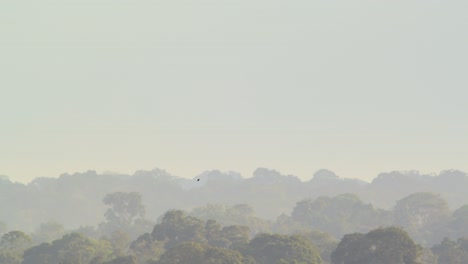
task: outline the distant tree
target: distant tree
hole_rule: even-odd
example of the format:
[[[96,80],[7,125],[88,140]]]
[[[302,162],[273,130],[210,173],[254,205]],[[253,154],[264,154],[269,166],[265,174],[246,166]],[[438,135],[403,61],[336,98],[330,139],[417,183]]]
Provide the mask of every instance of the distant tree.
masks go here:
[[[105,262],[102,264],[138,264],[137,259],[133,256],[123,256],[114,259],[110,261]]]
[[[181,243],[165,252],[161,257],[157,263],[160,264],[199,264],[203,263],[204,257],[205,246],[202,244],[194,242],[184,242],[186,243]]]
[[[451,238],[457,239],[461,237],[468,237],[468,205],[464,205],[453,212],[452,216],[448,224],[447,231]]]
[[[431,193],[415,193],[404,198],[398,201],[395,206],[394,211],[395,224],[407,230],[411,236],[415,238],[419,243],[426,244],[434,244],[439,238],[434,235],[444,222],[447,221],[450,214],[450,210],[446,201],[438,195]]]
[[[221,225],[216,221],[211,219],[206,221],[205,226],[205,237],[208,243],[212,246],[222,247],[226,242],[222,239],[221,232]]]
[[[265,232],[270,229],[270,223],[267,221],[259,218],[254,215],[254,210],[250,205],[244,204],[239,204],[232,206],[228,206],[217,204],[207,204],[206,206],[193,209],[190,215],[203,220],[215,220],[223,225],[241,225],[248,226],[252,233]]]
[[[166,248],[168,249],[180,243],[185,242],[194,241],[203,242],[207,242],[205,236],[204,223],[199,219],[186,215],[183,211],[177,210],[173,210],[167,212],[162,218],[160,223],[155,226],[151,235],[153,239],[166,242]]]
[[[421,263],[426,264],[439,264],[438,260],[438,256],[434,254],[430,248],[423,248],[422,250],[421,259]],[[441,262],[440,264],[442,264]]]
[[[138,263],[142,263],[155,262],[164,252],[164,242],[153,239],[150,233],[145,233],[132,242],[130,246],[130,252],[135,255]]]
[[[335,182],[338,180],[340,180],[339,176],[338,176],[332,171],[325,169],[320,169],[314,173],[313,178],[312,177],[311,181],[328,181]]]
[[[194,242],[187,242],[178,245],[170,249],[160,257],[162,258],[159,261],[154,263],[161,264],[243,264],[243,257],[239,252],[230,250],[213,247],[207,245]]]
[[[0,251],[0,263],[3,264],[21,264],[22,262],[22,256],[11,252],[5,251]]]
[[[51,242],[54,240],[61,238],[65,233],[64,226],[59,223],[52,221],[48,221],[50,222],[43,223],[37,228],[32,237],[35,244],[39,244],[45,242]]]
[[[142,233],[150,231],[154,223],[145,219],[144,218],[145,211],[140,194],[135,192],[126,193],[122,192],[117,192],[106,195],[103,200],[106,205],[111,207],[106,211],[105,215],[107,222],[99,224],[99,233],[107,237],[114,236],[116,232],[125,233],[129,241],[136,238]],[[120,255],[124,253],[119,253]]]
[[[10,231],[2,236],[0,240],[0,263],[5,264],[20,264],[23,258],[22,256],[24,251],[31,245],[31,238],[27,235],[21,231]]]
[[[234,245],[245,244],[249,242],[249,235],[250,231],[248,227],[246,226],[237,225],[234,225],[230,226],[226,226],[222,228],[221,232],[221,236],[229,241],[230,241],[231,245]]]
[[[204,259],[202,263],[205,264],[244,264],[243,259],[241,254],[237,251],[236,251],[225,249],[214,247],[207,247],[204,253]]]
[[[441,243],[434,246],[432,248],[433,253],[438,257],[438,263],[443,264],[464,264],[468,263],[468,238],[461,238],[456,242],[449,239],[445,238]]]
[[[61,239],[53,241],[52,244],[46,243],[33,247],[25,251],[24,256],[23,264],[88,264],[96,260],[96,259],[105,260],[109,259],[112,255],[112,248],[109,242],[105,241],[98,241],[90,239],[81,234],[73,233],[63,236]]]
[[[331,261],[330,256],[334,249],[335,251],[336,245],[337,247],[338,242],[332,235],[324,232],[316,231],[306,231],[296,234],[304,237],[310,241],[319,250],[322,260],[326,263],[330,263]]]
[[[314,200],[306,199],[297,203],[291,215],[293,220],[312,230],[321,230],[340,238],[343,234],[351,232],[365,232],[386,224],[389,222],[388,212],[382,210],[376,209],[370,204],[364,204],[357,195],[351,194],[343,194],[333,197],[321,196]]]
[[[205,224],[205,237],[209,245],[216,247],[234,249],[239,249],[243,247],[248,243],[249,239],[249,228],[245,226],[229,226],[223,227],[214,220],[208,220]]]
[[[292,236],[273,234],[259,234],[250,242],[249,247],[250,253],[259,264],[276,264],[289,263],[318,264],[322,263],[319,251],[317,249],[313,244],[306,239],[300,236]]]
[[[292,217],[291,216],[284,213],[283,213],[276,218],[276,220],[272,226],[272,231],[273,233],[286,234],[290,234],[313,230],[309,227],[308,227],[306,223],[302,222],[302,223],[296,220]]]
[[[406,232],[398,228],[392,227],[387,228],[381,228],[371,231],[365,235],[357,233],[345,235],[331,255],[331,260],[333,264],[415,264],[420,264],[421,248],[419,245],[415,244]]]
[[[113,232],[108,237],[104,237],[104,240],[106,240],[110,242],[112,246],[113,251],[113,255],[120,257],[124,257],[131,242],[129,236],[125,231],[121,230],[117,230]]]
[[[24,250],[30,246],[32,241],[30,237],[23,232],[21,231],[10,231],[2,236],[0,240],[0,249],[3,250]]]
[[[7,232],[7,224],[1,221],[0,222],[0,236]]]
[[[127,227],[134,223],[134,222],[138,217],[143,218],[145,213],[144,207],[142,203],[142,199],[140,194],[136,192],[124,193],[126,192],[117,192],[106,195],[102,202],[110,207],[105,214],[107,221],[119,227]]]

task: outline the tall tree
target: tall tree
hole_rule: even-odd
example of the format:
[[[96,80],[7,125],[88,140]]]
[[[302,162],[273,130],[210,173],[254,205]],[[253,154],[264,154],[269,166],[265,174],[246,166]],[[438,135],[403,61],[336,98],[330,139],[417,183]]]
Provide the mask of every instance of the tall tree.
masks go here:
[[[132,242],[130,246],[130,250],[136,257],[138,263],[147,263],[152,261],[155,262],[164,252],[164,242],[153,239],[150,233],[145,233]]]
[[[142,199],[140,194],[136,192],[124,193],[126,192],[117,192],[106,195],[102,201],[110,207],[105,214],[105,216],[109,223],[112,223],[117,226],[123,227],[127,227],[131,225],[138,217],[143,218],[145,213],[144,207],[142,203]]]
[[[121,256],[123,257],[118,257],[110,261],[105,262],[102,264],[136,264],[138,263],[136,257],[132,256]]]
[[[331,255],[331,260],[333,264],[415,264],[420,264],[421,248],[419,245],[415,244],[406,232],[398,228],[392,227],[387,228],[381,228],[371,231],[365,235],[357,233],[345,235]]]
[[[235,225],[233,226],[229,226],[223,227],[220,234],[223,239],[228,242],[226,246],[224,247],[234,249],[238,248],[242,248],[246,246],[248,244],[249,240],[249,235],[250,231],[248,227],[246,226]]]
[[[464,205],[453,212],[451,219],[448,225],[448,231],[450,236],[454,239],[456,239],[462,237],[468,237],[468,205]]]
[[[165,253],[161,257],[159,261],[154,263],[161,264],[243,264],[243,257],[239,252],[221,248],[213,247],[195,242],[186,242],[178,245],[170,249]]]
[[[450,215],[450,211],[447,202],[437,194],[429,193],[416,193],[408,196],[398,201],[395,206],[394,211],[395,224],[407,230],[411,236],[420,243],[424,245],[433,244],[440,240],[435,234],[442,224],[447,221]]]
[[[321,196],[314,200],[306,199],[297,203],[292,213],[292,219],[313,230],[319,230],[327,232],[337,237],[341,237],[345,234],[351,232],[366,232],[378,227],[387,224],[389,217],[386,211],[375,209],[372,205],[363,203],[357,195],[353,194],[343,194],[333,197]]]
[[[17,231],[11,231],[3,235],[0,240],[0,249],[5,250],[10,250],[14,249],[23,250],[30,246],[31,242],[31,238],[23,232],[19,231],[15,230]]]
[[[54,241],[50,244],[46,243],[33,247],[25,251],[24,256],[23,264],[63,264],[67,263],[74,264],[88,264],[95,261],[97,259],[104,260],[104,261],[112,257],[112,247],[109,242],[90,239],[81,234],[73,233],[64,236],[60,239]]]
[[[309,231],[311,230],[303,232],[296,234],[302,236],[309,240],[310,242],[316,246],[320,253],[322,260],[326,263],[330,263],[330,258],[331,254],[336,247],[338,243],[338,241],[330,234],[318,231]]]
[[[259,234],[249,244],[250,253],[259,264],[272,264],[293,263],[314,264],[318,264],[322,263],[319,251],[317,249],[313,244],[303,237],[295,235],[291,236],[274,234]]]
[[[31,238],[22,231],[10,231],[2,236],[0,240],[0,263],[11,264],[20,264],[22,260],[23,253],[31,244]]]
[[[442,264],[464,264],[468,263],[468,238],[460,239],[456,242],[449,239],[445,238],[441,243],[434,246],[432,248],[433,253],[438,257],[438,262]]]
[[[204,226],[204,222],[199,219],[189,216],[185,212],[178,210],[173,210],[167,212],[162,218],[160,223],[155,226],[151,235],[153,239],[166,242],[166,248],[168,249],[180,243],[185,242],[191,241],[206,242]]]
[[[268,222],[255,216],[253,208],[249,205],[245,204],[239,204],[232,206],[228,206],[217,204],[208,204],[202,207],[198,207],[192,210],[191,215],[205,221],[210,220],[215,220],[219,223],[223,225],[242,225],[249,226],[250,230],[254,233],[265,232],[269,231],[270,227]]]

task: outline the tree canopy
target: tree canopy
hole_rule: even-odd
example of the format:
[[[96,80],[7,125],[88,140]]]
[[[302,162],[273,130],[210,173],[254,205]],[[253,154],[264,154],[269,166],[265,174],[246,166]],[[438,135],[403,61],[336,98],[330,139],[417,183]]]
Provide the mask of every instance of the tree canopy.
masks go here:
[[[362,234],[358,233],[350,234],[344,236],[331,256],[331,260],[333,264],[373,264],[377,263],[382,264],[421,264],[420,259],[422,250],[420,246],[414,243],[414,242],[405,231],[395,227],[381,228],[371,231],[366,234]]]
[[[249,243],[250,253],[259,264],[273,264],[292,263],[315,264],[321,264],[321,259],[320,254],[316,247],[306,239],[304,237],[296,235],[291,236],[275,234],[259,234]]]

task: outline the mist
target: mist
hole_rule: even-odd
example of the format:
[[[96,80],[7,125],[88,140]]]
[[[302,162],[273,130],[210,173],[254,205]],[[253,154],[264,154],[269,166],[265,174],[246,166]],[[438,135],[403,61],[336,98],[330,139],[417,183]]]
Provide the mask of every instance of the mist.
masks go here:
[[[468,1],[456,0],[332,1],[241,0],[2,0],[0,12],[0,176],[0,208],[0,264],[383,264],[468,264],[468,103],[468,48]]]
[[[465,1],[297,1],[293,3],[281,0],[265,1],[151,1],[28,0],[4,2],[1,9],[0,60],[0,115],[2,134],[0,138],[0,174],[8,175],[16,181],[27,183],[39,176],[57,176],[65,172],[85,171],[92,168],[98,171],[115,171],[130,174],[142,168],[161,167],[183,177],[189,177],[214,166],[222,170],[236,170],[247,176],[259,166],[286,171],[305,179],[321,168],[331,168],[341,175],[370,181],[382,171],[417,169],[427,173],[456,168],[467,172],[467,98],[468,38]]]
[[[455,170],[443,171],[436,175],[427,175],[414,171],[381,173],[370,182],[340,177],[330,170],[321,169],[304,182],[294,175],[285,175],[273,169],[257,168],[249,178],[232,171],[225,172],[217,170],[206,171],[190,179],[175,176],[161,169],[141,170],[131,175],[121,174],[99,174],[94,171],[62,175],[57,178],[36,178],[28,184],[13,182],[4,175],[0,182],[1,201],[0,230],[3,234],[2,263],[38,263],[39,254],[46,254],[56,261],[66,261],[54,248],[68,254],[70,249],[60,247],[69,240],[87,241],[108,249],[98,254],[104,254],[98,263],[148,263],[173,263],[175,255],[185,247],[199,247],[200,252],[225,249],[231,251],[243,263],[268,263],[264,261],[305,261],[309,263],[355,263],[346,251],[349,243],[357,247],[370,242],[389,248],[391,237],[401,236],[415,252],[402,252],[395,248],[395,254],[415,254],[413,261],[434,261],[414,263],[433,263],[448,254],[447,242],[458,241],[460,254],[464,257],[463,245],[466,234],[466,208],[468,204],[468,173]],[[242,246],[255,245],[264,239],[272,240],[268,243],[292,243],[290,251],[305,246],[310,247],[311,255],[277,256],[261,251],[246,251]],[[371,256],[354,256],[371,262],[384,257],[378,253]],[[94,257],[71,263],[95,263],[97,255],[87,252]],[[362,242],[345,239],[353,234],[361,234]],[[18,262],[10,262],[11,254],[18,254]],[[143,242],[150,249],[142,250]],[[190,258],[183,263],[194,263]],[[220,237],[211,237],[215,231]],[[218,261],[226,261],[227,255]],[[382,261],[396,261],[390,258]]]

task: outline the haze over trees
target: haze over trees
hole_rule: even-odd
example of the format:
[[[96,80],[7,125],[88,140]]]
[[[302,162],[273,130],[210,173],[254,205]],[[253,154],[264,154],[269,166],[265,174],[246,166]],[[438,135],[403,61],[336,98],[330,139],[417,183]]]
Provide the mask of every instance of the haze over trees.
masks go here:
[[[327,170],[318,171],[310,180],[302,181],[294,175],[284,175],[274,170],[258,168],[249,179],[232,172],[209,171],[195,177],[201,181],[176,177],[165,171],[157,169],[149,171],[137,171],[133,175],[113,174],[99,174],[94,171],[62,175],[58,178],[37,178],[27,184],[12,182],[6,177],[0,178],[0,205],[3,209],[0,213],[0,231],[6,226],[10,229],[19,229],[32,231],[42,223],[53,221],[60,223],[66,228],[77,228],[81,226],[94,226],[108,220],[102,212],[110,208],[101,202],[107,194],[118,192],[136,192],[141,195],[142,203],[145,208],[144,218],[154,221],[166,211],[174,208],[188,210],[200,208],[195,214],[203,214],[201,207],[217,204],[224,206],[232,206],[238,204],[248,204],[256,213],[256,217],[268,220],[274,220],[282,214],[290,214],[298,201],[309,199],[313,200],[321,196],[333,197],[340,194],[351,193],[357,195],[363,204],[363,211],[366,203],[372,205],[374,209],[392,209],[398,201],[411,194],[420,192],[435,193],[445,200],[449,209],[454,210],[468,203],[468,177],[466,173],[458,171],[444,171],[437,175],[424,175],[414,171],[382,173],[371,182],[366,182],[356,179],[341,178]],[[218,212],[228,209],[217,208]],[[140,215],[133,220],[142,219]],[[257,221],[252,219],[243,221]]]
[[[322,170],[316,173],[310,181],[302,181],[291,175],[283,175],[277,171],[261,168],[255,171],[251,179],[232,172],[208,171],[196,177],[199,181],[175,177],[162,170],[140,171],[133,175],[101,174],[92,171],[71,175],[65,174],[57,179],[39,178],[26,185],[12,182],[4,176],[0,182],[1,197],[0,226],[0,264],[93,264],[232,263],[265,264],[269,263],[346,264],[439,264],[466,263],[468,254],[468,195],[460,190],[468,183],[466,174],[458,171],[446,171],[437,176],[421,175],[415,172],[395,172],[382,174],[369,183],[358,180],[340,178],[330,171]]]

